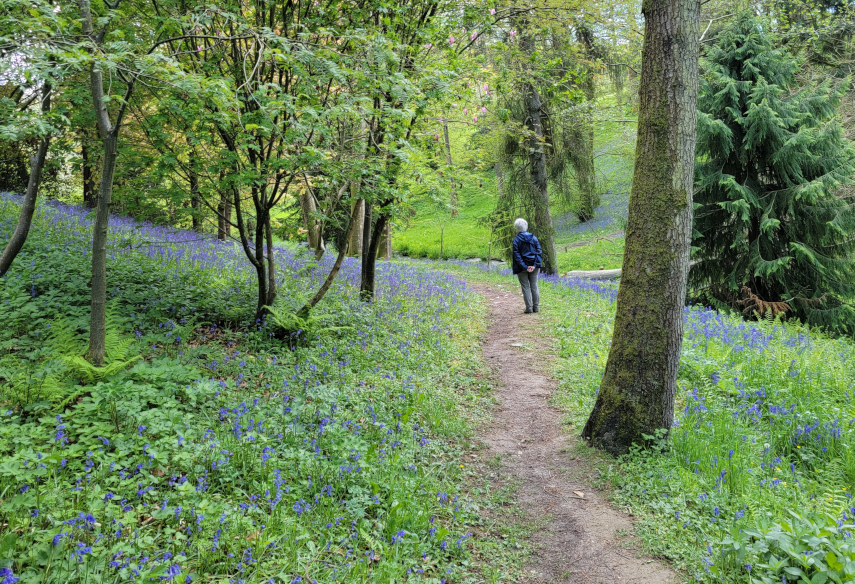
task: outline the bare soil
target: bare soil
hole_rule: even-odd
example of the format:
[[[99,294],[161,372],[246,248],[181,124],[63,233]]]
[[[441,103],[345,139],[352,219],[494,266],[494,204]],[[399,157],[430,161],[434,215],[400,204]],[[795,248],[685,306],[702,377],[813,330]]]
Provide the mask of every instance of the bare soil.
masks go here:
[[[620,583],[669,584],[679,580],[678,574],[660,560],[641,556],[631,537],[626,536],[632,529],[632,518],[610,506],[606,495],[591,487],[593,468],[572,454],[581,439],[562,429],[560,412],[547,403],[557,384],[548,374],[552,369],[551,340],[541,334],[547,323],[537,314],[523,314],[524,305],[517,286],[503,287],[472,285],[486,299],[490,309],[490,323],[487,337],[482,349],[484,358],[493,371],[498,403],[493,421],[482,438],[492,457],[500,456],[503,474],[518,485],[518,504],[528,517],[537,519],[542,528],[532,537],[534,551],[524,571],[523,583]]]

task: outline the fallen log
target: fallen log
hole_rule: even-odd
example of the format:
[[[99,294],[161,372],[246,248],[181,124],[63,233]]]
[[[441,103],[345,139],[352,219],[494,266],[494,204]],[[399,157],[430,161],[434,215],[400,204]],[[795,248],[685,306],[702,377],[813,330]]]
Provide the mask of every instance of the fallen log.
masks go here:
[[[564,277],[574,277],[593,280],[611,280],[620,278],[622,269],[610,269],[608,270],[574,271],[570,271],[563,274]]]

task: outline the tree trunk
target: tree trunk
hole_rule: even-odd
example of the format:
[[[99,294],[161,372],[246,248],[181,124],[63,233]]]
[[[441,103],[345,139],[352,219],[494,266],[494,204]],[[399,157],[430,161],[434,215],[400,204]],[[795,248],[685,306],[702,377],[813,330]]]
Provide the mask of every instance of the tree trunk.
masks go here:
[[[202,203],[199,191],[199,179],[197,171],[195,153],[191,150],[188,163],[188,173],[190,192],[190,198],[192,227],[193,231],[201,232],[202,228]]]
[[[298,316],[305,318],[309,313],[323,298],[331,286],[342,265],[346,252],[344,246],[339,252],[335,262],[330,272],[322,285],[316,293],[298,312]],[[360,214],[360,211],[364,209],[363,203],[365,201],[361,199],[357,201],[351,216],[345,240],[350,240],[357,228],[361,228],[357,220]]]
[[[253,225],[251,222],[247,225],[247,231],[253,234],[253,242],[255,246],[254,253],[255,260],[254,267],[256,268],[258,284],[258,295],[256,313],[256,320],[262,319],[266,315],[267,311],[265,307],[269,306],[268,301],[268,293],[269,283],[265,253],[265,244],[266,240],[264,219],[261,217],[257,217]],[[258,200],[254,193],[253,200]]]
[[[377,254],[378,259],[391,259],[391,223],[387,221],[383,230],[380,234],[380,239]]]
[[[307,231],[307,240],[309,249],[316,250],[318,246],[317,231],[315,228],[315,218],[316,208],[314,198],[307,187],[300,195],[301,208],[305,226]]]
[[[265,217],[264,223],[266,244],[267,267],[268,273],[267,302],[267,306],[272,306],[277,294],[277,286],[275,278],[276,274],[275,265],[275,256],[274,243],[271,224],[271,219],[269,213]]]
[[[450,182],[450,196],[449,201],[451,209],[451,217],[454,218],[458,216],[458,206],[459,204],[454,177],[452,169],[452,158],[449,133],[447,120],[442,119],[446,156],[447,170]]]
[[[640,106],[634,176],[630,199],[625,251],[611,349],[595,405],[582,434],[593,444],[614,454],[625,453],[633,443],[645,444],[649,442],[645,437],[671,428],[683,329],[683,312],[686,290],[692,227],[692,199],[697,110],[700,0],[646,0],[643,5],[645,28],[639,96]]]
[[[226,240],[230,233],[231,211],[231,202],[227,190],[222,190],[220,193],[220,198],[217,209],[217,218],[218,222],[217,233],[217,238],[222,241]],[[223,177],[221,173],[219,183],[221,186],[223,179]]]
[[[592,64],[597,58],[592,32],[585,25],[577,28],[577,38],[584,47],[588,64],[583,73],[580,85],[585,98],[585,106],[581,112],[574,116],[571,124],[572,146],[571,163],[575,172],[580,198],[579,219],[582,223],[593,218],[595,209],[599,204],[596,186],[596,178],[594,160],[593,127],[591,112],[595,104],[596,95],[595,71]]]
[[[101,176],[96,209],[96,217],[93,226],[91,284],[91,301],[89,357],[94,365],[99,366],[103,363],[106,349],[106,263],[108,232],[109,214],[115,166],[118,154],[118,137],[115,132],[110,132],[103,140],[104,147]]]
[[[363,301],[369,302],[373,300],[375,296],[375,285],[376,261],[381,235],[390,216],[385,214],[380,214],[371,231],[368,248],[363,258],[363,267],[360,290],[360,296]]]
[[[37,151],[30,159],[30,173],[26,192],[24,196],[18,222],[11,237],[0,256],[0,276],[5,275],[25,243],[32,223],[42,175],[52,135],[46,134],[40,141]],[[42,89],[41,111],[44,116],[50,111],[50,98],[51,86],[45,83]]]
[[[368,269],[369,260],[368,259],[371,240],[372,214],[372,204],[368,201],[364,201],[364,210],[362,239],[361,262],[361,273],[364,274]]]
[[[81,133],[81,147],[82,167],[83,189],[83,197],[84,205],[88,208],[94,208],[96,203],[96,195],[94,181],[94,174],[93,169],[94,165],[90,155],[90,149],[88,141],[88,132],[84,130]]]
[[[94,60],[90,66],[90,89],[97,126],[103,145],[102,170],[100,179],[95,221],[93,225],[90,330],[88,356],[93,365],[100,366],[105,359],[106,329],[106,252],[108,233],[109,213],[116,161],[118,154],[118,140],[124,114],[134,91],[136,77],[132,76],[128,83],[114,122],[111,122],[104,95],[102,71]],[[83,33],[91,40],[95,40],[90,4],[89,0],[79,0]]]
[[[530,134],[529,142],[531,182],[534,190],[534,197],[536,234],[541,244],[543,255],[543,265],[542,270],[547,274],[555,274],[557,270],[557,256],[554,241],[554,231],[549,204],[548,186],[541,114],[542,105],[539,94],[533,84],[527,84],[527,102],[528,110],[527,123]]]
[[[365,215],[365,203],[364,199],[357,199],[352,209],[352,221],[354,224],[350,231],[350,235],[348,242],[349,255],[356,257],[360,257],[362,252],[363,230],[363,223]],[[351,185],[352,195],[358,194],[358,186],[355,180]]]

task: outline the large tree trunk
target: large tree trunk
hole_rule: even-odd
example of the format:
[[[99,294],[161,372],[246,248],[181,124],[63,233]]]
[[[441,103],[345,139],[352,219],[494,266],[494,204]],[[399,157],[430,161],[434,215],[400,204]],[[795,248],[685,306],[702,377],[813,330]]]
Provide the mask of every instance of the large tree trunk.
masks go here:
[[[442,119],[445,147],[446,161],[448,176],[450,183],[450,196],[449,201],[451,209],[451,217],[454,218],[458,216],[458,207],[459,203],[452,166],[453,165],[450,142],[448,124],[446,119]]]
[[[615,454],[625,453],[632,443],[647,444],[645,437],[671,428],[683,329],[683,311],[687,284],[692,226],[692,195],[697,112],[700,0],[647,0],[643,5],[645,28],[641,75],[639,123],[634,176],[630,199],[625,251],[611,348],[596,402],[582,435],[593,444]]]
[[[18,222],[11,237],[0,256],[0,276],[5,275],[25,243],[32,223],[32,219],[34,214],[42,175],[52,135],[46,134],[40,141],[37,151],[30,159],[30,173],[26,192],[22,204]],[[50,111],[50,96],[51,88],[46,82],[42,89],[41,110],[43,115]]]
[[[527,123],[530,134],[529,144],[531,181],[534,189],[535,223],[538,238],[541,244],[543,255],[543,271],[547,274],[555,274],[557,270],[557,256],[554,241],[554,231],[549,204],[548,186],[541,114],[542,103],[539,94],[533,84],[528,84],[527,91],[527,102],[528,110]]]

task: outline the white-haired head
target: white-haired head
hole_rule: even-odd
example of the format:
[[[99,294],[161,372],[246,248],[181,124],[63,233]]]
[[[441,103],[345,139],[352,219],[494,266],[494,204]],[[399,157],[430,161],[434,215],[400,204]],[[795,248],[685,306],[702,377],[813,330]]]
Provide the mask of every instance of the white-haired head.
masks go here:
[[[526,220],[522,218],[517,218],[514,223],[514,226],[517,232],[519,233],[527,231],[528,227],[528,224]]]

